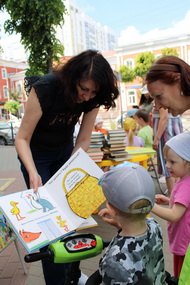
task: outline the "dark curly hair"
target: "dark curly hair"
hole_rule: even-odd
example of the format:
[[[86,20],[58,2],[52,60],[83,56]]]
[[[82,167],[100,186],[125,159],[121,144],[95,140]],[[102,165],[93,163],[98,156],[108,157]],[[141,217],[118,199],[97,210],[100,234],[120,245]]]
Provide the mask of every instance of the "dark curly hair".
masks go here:
[[[97,92],[96,96],[92,99],[86,102],[83,102],[85,111],[86,112],[103,105],[107,109],[115,106],[115,100],[118,96],[119,92],[117,84],[117,80],[109,63],[98,51],[94,50],[86,50],[78,55],[73,57],[61,68],[55,71],[59,79],[60,83],[60,94],[65,94],[68,104],[72,106],[76,104],[78,95],[77,90],[77,86],[81,81],[90,79],[94,81],[96,86]]]

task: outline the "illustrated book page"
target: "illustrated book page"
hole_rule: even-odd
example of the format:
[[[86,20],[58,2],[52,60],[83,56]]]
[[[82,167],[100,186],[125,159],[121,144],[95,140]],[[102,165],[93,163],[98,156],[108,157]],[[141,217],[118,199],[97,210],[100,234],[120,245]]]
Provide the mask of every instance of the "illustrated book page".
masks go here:
[[[105,200],[101,187],[98,184],[98,179],[102,176],[103,172],[81,148],[55,173],[50,180],[35,193],[32,189],[22,191],[0,197],[0,206],[8,221],[28,252],[33,252],[40,248],[53,242],[62,237],[71,233],[81,226],[81,228],[93,226],[97,223],[92,219],[87,219]]]

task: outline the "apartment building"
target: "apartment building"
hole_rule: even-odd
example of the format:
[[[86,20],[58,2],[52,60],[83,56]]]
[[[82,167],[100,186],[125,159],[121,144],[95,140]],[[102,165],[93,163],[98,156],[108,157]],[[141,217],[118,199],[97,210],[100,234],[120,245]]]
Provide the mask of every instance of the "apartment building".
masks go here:
[[[57,35],[60,40],[63,44],[65,49],[63,54],[66,56],[70,56],[75,55],[87,49],[94,49],[102,51],[113,50],[117,45],[117,38],[115,34],[108,26],[104,26],[99,23],[95,21],[87,15],[78,7],[70,0],[65,0],[64,3],[68,14],[64,16],[64,25],[60,28],[57,29]]]

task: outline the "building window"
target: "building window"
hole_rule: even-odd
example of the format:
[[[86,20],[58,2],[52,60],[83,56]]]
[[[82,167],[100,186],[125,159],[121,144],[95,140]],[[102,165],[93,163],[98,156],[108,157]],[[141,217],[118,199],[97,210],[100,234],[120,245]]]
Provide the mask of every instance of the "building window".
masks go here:
[[[7,86],[3,86],[3,94],[5,99],[8,99],[8,96],[9,94]]]
[[[134,67],[134,59],[128,59],[124,61],[124,66],[125,64],[128,68],[133,69]]]
[[[127,90],[128,104],[129,106],[136,105],[137,105],[136,92],[136,90]]]
[[[2,79],[7,79],[7,72],[5,68],[2,68]]]

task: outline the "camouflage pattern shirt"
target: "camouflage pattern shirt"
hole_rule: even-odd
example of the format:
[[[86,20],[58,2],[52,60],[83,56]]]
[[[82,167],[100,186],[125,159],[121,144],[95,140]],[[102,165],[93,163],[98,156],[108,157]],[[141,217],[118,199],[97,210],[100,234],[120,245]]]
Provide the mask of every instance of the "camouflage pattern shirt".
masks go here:
[[[144,236],[136,237],[123,237],[119,235],[115,236],[108,247],[106,252],[100,261],[99,271],[102,276],[102,285],[124,285],[128,284],[151,285],[161,285],[166,284],[165,279],[165,273],[163,252],[162,248],[163,244],[162,235],[161,229],[158,223],[152,218],[146,218],[148,229]]]

